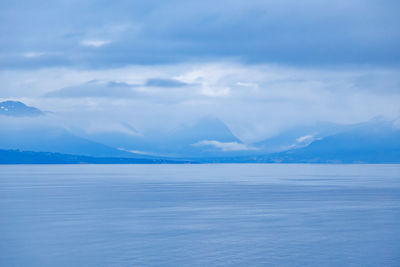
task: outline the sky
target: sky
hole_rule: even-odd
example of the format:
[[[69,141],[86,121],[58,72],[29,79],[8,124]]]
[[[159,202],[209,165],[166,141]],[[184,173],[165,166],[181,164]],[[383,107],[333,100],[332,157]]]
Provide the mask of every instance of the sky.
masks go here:
[[[378,116],[390,119],[400,118],[400,2],[392,0],[352,0],[322,1],[312,0],[298,1],[292,0],[270,1],[241,0],[199,1],[181,0],[159,1],[93,1],[57,0],[53,1],[1,0],[0,8],[0,100],[18,100],[55,113],[67,127],[84,127],[86,131],[100,131],[123,128],[126,123],[140,130],[155,128],[167,129],[206,116],[215,116],[224,121],[238,137],[245,141],[261,140],[293,126],[325,121],[340,123],[355,123],[369,120]]]

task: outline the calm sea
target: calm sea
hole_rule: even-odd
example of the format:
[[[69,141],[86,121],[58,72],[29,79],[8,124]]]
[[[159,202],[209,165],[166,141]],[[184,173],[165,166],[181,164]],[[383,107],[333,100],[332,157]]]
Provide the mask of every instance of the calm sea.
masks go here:
[[[400,266],[400,165],[279,165],[218,164],[210,165],[0,165],[0,266],[257,266]]]

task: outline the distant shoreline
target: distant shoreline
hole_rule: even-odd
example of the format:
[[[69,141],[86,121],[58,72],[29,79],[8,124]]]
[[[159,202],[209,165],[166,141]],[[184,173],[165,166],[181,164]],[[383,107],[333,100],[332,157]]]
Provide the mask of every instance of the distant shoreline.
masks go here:
[[[114,164],[119,164],[123,165],[128,164],[327,164],[331,165],[340,164],[400,164],[400,161],[387,161],[375,159],[376,162],[357,159],[351,160],[324,160],[315,158],[310,160],[295,160],[288,158],[274,159],[274,155],[258,158],[251,157],[229,158],[191,158],[187,159],[177,158],[130,158],[108,157],[93,157],[89,156],[47,152],[22,151],[18,150],[0,150],[0,165],[78,165],[87,164],[92,165],[101,164],[105,164],[109,165]]]

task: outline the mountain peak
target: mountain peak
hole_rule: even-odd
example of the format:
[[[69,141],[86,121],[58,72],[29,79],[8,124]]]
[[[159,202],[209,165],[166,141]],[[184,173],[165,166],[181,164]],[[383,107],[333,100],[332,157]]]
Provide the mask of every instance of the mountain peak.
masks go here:
[[[17,101],[12,101],[8,101],[0,102],[0,115],[11,116],[27,116],[31,117],[43,115],[42,111],[34,107],[28,106],[21,102]]]
[[[185,124],[175,130],[172,134],[181,141],[186,140],[191,143],[196,143],[203,140],[215,140],[223,142],[241,142],[231,131],[227,125],[218,118],[211,116],[207,116],[201,118],[198,120],[191,123]]]

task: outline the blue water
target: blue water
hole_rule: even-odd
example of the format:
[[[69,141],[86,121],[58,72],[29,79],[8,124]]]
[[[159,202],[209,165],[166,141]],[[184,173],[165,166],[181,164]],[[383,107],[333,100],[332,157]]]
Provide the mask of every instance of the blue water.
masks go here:
[[[0,166],[0,266],[400,266],[400,165],[228,165],[28,165]]]

